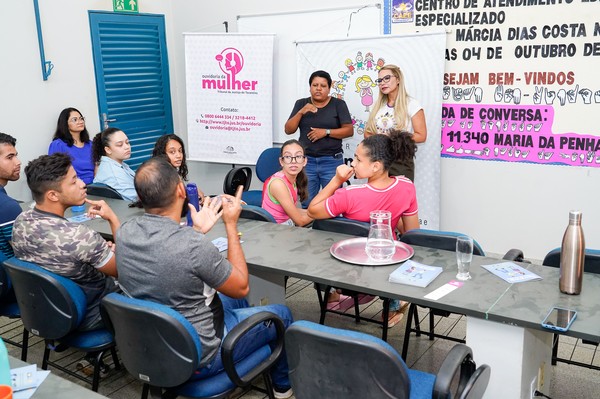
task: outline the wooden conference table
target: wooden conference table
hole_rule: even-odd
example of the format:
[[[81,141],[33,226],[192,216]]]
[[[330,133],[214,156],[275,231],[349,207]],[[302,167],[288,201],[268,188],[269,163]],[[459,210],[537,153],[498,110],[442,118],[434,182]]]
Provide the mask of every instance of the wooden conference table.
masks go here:
[[[396,298],[418,304],[467,315],[467,343],[473,350],[476,363],[491,365],[492,374],[485,398],[530,398],[531,381],[536,378],[541,367],[545,375],[545,387],[549,380],[552,333],[539,325],[552,305],[578,310],[578,316],[566,335],[600,342],[600,275],[585,273],[582,294],[577,296],[561,294],[558,289],[558,269],[539,265],[521,264],[544,278],[540,281],[509,284],[479,266],[501,262],[495,258],[474,256],[471,267],[472,278],[461,287],[437,300],[423,298],[429,293],[455,279],[457,270],[455,252],[414,246],[415,253],[412,259],[416,262],[443,267],[444,271],[426,289],[387,282],[388,276],[398,265],[372,267],[348,264],[333,258],[329,252],[331,244],[349,237],[346,235],[242,219],[238,227],[242,235],[244,253],[253,279],[251,283],[251,303],[284,303],[285,297],[284,276],[290,276],[385,297]],[[139,209],[126,208],[126,201],[108,200],[109,204],[123,221],[143,212]],[[87,222],[93,228],[106,235],[110,235],[109,224],[101,220]],[[219,223],[206,235],[210,239],[225,236],[223,223]]]

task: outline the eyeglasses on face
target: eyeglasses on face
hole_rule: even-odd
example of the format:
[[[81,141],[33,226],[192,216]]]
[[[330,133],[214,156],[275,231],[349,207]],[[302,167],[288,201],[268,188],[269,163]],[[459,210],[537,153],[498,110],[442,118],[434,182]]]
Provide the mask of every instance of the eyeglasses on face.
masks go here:
[[[81,116],[79,117],[75,117],[68,119],[68,122],[72,123],[83,122],[85,121],[85,118]]]
[[[305,157],[304,155],[291,156],[285,155],[287,156],[282,156],[281,158],[285,164],[289,164],[293,162],[300,163],[304,161]]]
[[[386,83],[391,79],[392,75],[387,75],[382,78],[379,78],[375,80],[376,85],[377,84]]]

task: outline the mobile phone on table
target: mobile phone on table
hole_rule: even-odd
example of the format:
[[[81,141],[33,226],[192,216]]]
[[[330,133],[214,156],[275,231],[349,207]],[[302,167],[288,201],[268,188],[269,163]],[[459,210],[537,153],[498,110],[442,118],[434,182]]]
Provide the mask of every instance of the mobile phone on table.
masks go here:
[[[570,327],[577,315],[577,312],[574,310],[557,307],[553,307],[542,322],[542,326],[546,328],[562,332],[566,332]]]

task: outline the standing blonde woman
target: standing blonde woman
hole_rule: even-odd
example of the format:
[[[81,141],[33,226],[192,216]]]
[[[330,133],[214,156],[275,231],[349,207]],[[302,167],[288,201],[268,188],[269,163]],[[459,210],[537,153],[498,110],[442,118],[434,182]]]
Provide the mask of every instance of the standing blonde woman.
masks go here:
[[[422,143],[426,141],[427,135],[427,130],[425,116],[423,109],[416,99],[409,96],[405,88],[404,77],[400,69],[395,65],[390,64],[382,66],[378,73],[378,77],[375,81],[379,87],[380,94],[370,114],[365,130],[365,138],[377,134],[389,135],[390,130],[397,130],[410,132],[415,143]],[[393,176],[403,175],[414,181],[414,156],[405,156],[396,160],[391,167],[389,173]]]

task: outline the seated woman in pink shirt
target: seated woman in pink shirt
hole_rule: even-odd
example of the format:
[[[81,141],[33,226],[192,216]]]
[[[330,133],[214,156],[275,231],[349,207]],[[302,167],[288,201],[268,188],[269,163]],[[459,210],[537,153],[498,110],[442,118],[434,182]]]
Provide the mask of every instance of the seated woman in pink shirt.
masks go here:
[[[308,208],[308,215],[315,219],[324,219],[340,216],[365,222],[370,222],[370,212],[374,210],[389,210],[392,215],[392,224],[398,232],[402,233],[409,230],[419,228],[418,210],[415,187],[411,180],[403,176],[389,176],[389,170],[392,164],[398,159],[413,158],[416,150],[416,145],[409,133],[393,131],[389,136],[383,135],[374,135],[363,140],[357,147],[351,167],[341,164],[336,171],[336,175],[324,189],[313,199]],[[390,304],[389,328],[401,320],[407,304],[403,303],[401,308],[398,300],[392,300]],[[352,185],[342,188],[338,187],[354,175],[358,178],[368,178],[367,184]]]
[[[308,217],[307,211],[298,207],[298,198],[301,202],[306,199],[308,195],[307,185],[307,178],[304,171],[307,161],[302,145],[296,140],[292,139],[285,142],[281,148],[281,152],[279,161],[282,169],[267,179],[264,184],[263,189],[263,196],[262,207],[272,215],[278,223],[300,226],[304,226],[311,222],[312,218]]]

